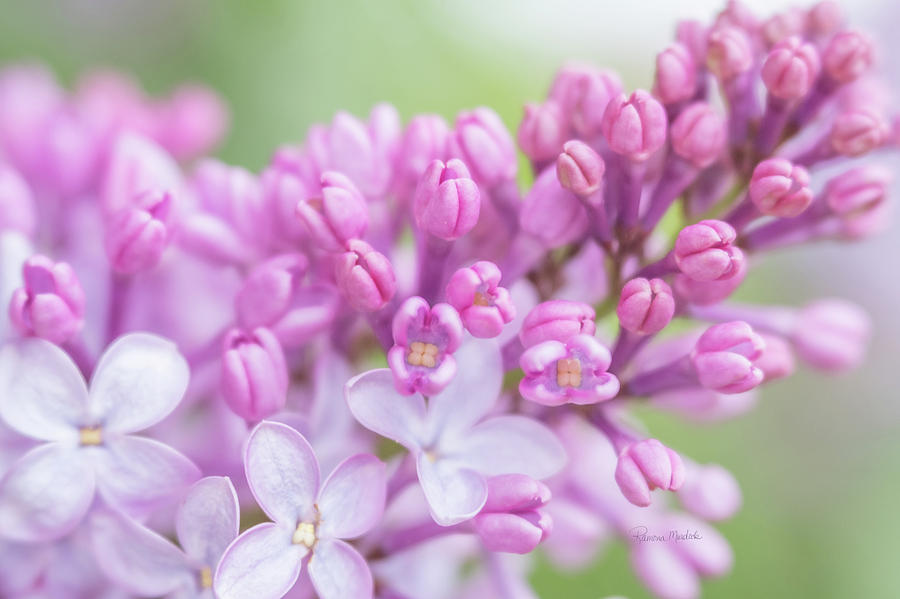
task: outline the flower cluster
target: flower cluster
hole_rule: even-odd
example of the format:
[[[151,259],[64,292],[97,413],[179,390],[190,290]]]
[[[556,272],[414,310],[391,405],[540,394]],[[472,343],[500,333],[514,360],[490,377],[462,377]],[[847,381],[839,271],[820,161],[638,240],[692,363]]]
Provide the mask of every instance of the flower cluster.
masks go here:
[[[90,74],[69,94],[37,65],[13,66],[0,72],[0,337],[0,583],[2,597],[211,597],[241,599],[317,596],[326,599],[530,598],[528,555],[539,546],[559,566],[582,567],[612,538],[626,542],[637,577],[662,599],[697,598],[702,579],[727,574],[733,561],[729,545],[710,524],[733,516],[742,502],[737,482],[722,465],[696,463],[635,425],[628,408],[641,400],[688,418],[713,420],[736,416],[753,406],[758,386],[793,373],[796,361],[829,373],[849,369],[863,360],[869,325],[860,307],[826,298],[800,308],[738,304],[728,299],[772,249],[824,240],[855,241],[876,233],[886,223],[888,175],[870,162],[849,161],[897,147],[898,131],[887,93],[871,74],[873,47],[828,1],[761,20],[735,0],[712,23],[681,22],[674,43],[658,54],[652,91],[625,91],[617,74],[582,64],[562,67],[543,102],[527,106],[515,137],[488,107],[460,113],[451,125],[438,115],[416,115],[404,125],[392,106],[376,105],[367,121],[339,112],[330,124],[313,126],[302,143],[280,146],[259,174],[207,157],[227,128],[227,111],[213,92],[187,85],[165,99],[150,99],[130,80],[114,73]],[[532,166],[534,183],[521,193],[515,138]],[[680,543],[645,542],[688,529]]]

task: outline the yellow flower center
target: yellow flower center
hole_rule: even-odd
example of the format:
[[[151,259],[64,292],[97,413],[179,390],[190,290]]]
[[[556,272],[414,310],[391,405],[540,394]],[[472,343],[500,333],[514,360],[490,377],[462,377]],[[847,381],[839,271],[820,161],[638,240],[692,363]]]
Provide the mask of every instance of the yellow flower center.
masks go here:
[[[200,584],[201,588],[206,589],[211,588],[213,584],[212,572],[210,567],[206,566],[201,569],[200,574]]]
[[[316,541],[315,528],[315,524],[308,522],[300,522],[297,527],[292,536],[292,543],[305,545],[308,548],[312,548]]]
[[[479,292],[474,293],[473,305],[482,306],[491,306],[490,298],[486,295]]]
[[[435,344],[419,342],[418,341],[411,344],[406,359],[407,363],[414,366],[423,366],[429,368],[435,367],[439,350]]]
[[[84,427],[79,430],[79,441],[81,446],[97,446],[101,445],[103,440],[101,427]]]
[[[581,376],[582,370],[580,362],[576,357],[571,359],[561,359],[557,361],[557,382],[560,387],[579,387],[581,383]]]

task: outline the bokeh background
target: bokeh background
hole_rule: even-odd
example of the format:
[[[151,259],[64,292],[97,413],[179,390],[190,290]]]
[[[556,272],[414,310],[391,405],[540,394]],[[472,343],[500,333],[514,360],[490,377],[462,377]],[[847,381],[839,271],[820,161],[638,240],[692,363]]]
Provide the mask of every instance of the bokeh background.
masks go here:
[[[710,18],[722,5],[718,0],[604,2],[567,0],[359,0],[323,2],[280,0],[84,0],[32,1],[0,0],[0,61],[36,60],[47,63],[67,83],[89,67],[110,66],[132,72],[150,92],[162,94],[183,80],[199,80],[217,88],[230,104],[234,125],[219,157],[258,170],[280,142],[302,139],[310,123],[329,120],[338,108],[364,116],[376,101],[394,102],[405,119],[417,112],[437,112],[451,119],[458,110],[484,104],[494,107],[514,130],[525,101],[542,99],[555,69],[566,60],[587,61],[619,70],[628,88],[651,86],[654,55],[668,43],[678,17]],[[828,377],[809,371],[765,389],[760,406],[738,421],[703,427],[651,412],[641,413],[654,435],[701,462],[719,462],[732,470],[743,485],[745,505],[737,518],[721,527],[735,549],[736,566],[730,577],[707,584],[704,597],[736,599],[747,597],[900,598],[900,358],[900,282],[898,266],[900,235],[896,221],[887,234],[859,246],[830,245],[786,251],[753,272],[742,295],[755,301],[801,303],[821,295],[842,295],[863,304],[875,322],[870,361],[850,376]],[[592,567],[575,573],[557,573],[542,561],[533,577],[541,598],[594,599],[614,594],[636,599],[648,597],[632,575],[622,546],[614,546]],[[849,3],[844,8],[854,21],[882,38],[881,66],[900,84],[899,10],[895,0]],[[789,5],[779,0],[747,2],[761,15]]]

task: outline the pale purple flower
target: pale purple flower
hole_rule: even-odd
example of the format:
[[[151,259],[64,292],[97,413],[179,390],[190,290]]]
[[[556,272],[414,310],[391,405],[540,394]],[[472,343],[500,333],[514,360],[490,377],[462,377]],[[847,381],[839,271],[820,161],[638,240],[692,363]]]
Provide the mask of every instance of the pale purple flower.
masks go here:
[[[0,396],[16,399],[0,403],[0,418],[18,433],[45,442],[28,452],[13,465],[0,485],[0,534],[8,539],[30,541],[51,540],[65,535],[80,523],[98,494],[108,505],[137,516],[148,514],[168,501],[200,475],[197,467],[181,454],[156,440],[131,435],[163,420],[178,404],[187,387],[189,372],[187,365],[172,343],[150,334],[138,333],[123,336],[109,346],[97,364],[89,390],[73,361],[58,347],[41,339],[27,339],[5,345],[0,352]]]
[[[319,596],[331,599],[365,599],[373,597],[373,580],[367,564],[359,552],[342,539],[353,539],[370,530],[382,515],[385,499],[385,465],[372,455],[360,454],[343,460],[321,485],[318,461],[310,446],[301,434],[286,425],[264,421],[254,429],[247,442],[244,455],[244,467],[251,490],[262,509],[273,521],[257,525],[240,535],[226,550],[215,573],[213,588],[218,599],[254,597],[260,599],[283,597],[295,585],[305,560],[311,581]]]

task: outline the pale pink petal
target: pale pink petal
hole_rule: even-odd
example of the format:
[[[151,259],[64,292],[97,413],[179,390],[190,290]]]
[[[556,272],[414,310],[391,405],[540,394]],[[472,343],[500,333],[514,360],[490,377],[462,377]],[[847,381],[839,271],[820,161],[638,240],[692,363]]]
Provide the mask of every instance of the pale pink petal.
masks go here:
[[[285,424],[264,421],[253,430],[247,442],[244,458],[245,471],[250,488],[258,504],[273,521],[294,525],[301,521],[311,521],[314,517],[314,504],[319,488],[320,473],[318,463],[310,445],[300,433]]]
[[[104,445],[85,449],[91,456],[95,463],[98,491],[107,504],[132,516],[139,517],[149,513],[181,496],[188,486],[200,478],[201,472],[188,458],[166,445],[155,440],[128,435],[104,440]]]
[[[246,531],[227,548],[215,572],[213,588],[218,599],[278,599],[284,596],[295,583],[301,571],[302,561],[308,550],[304,544],[291,544],[293,530],[273,523],[263,523]]]
[[[228,545],[237,537],[239,530],[239,508],[237,495],[229,477],[206,477],[195,483],[189,490],[178,511],[176,519],[176,528],[178,540],[185,553],[198,564],[208,567],[215,567]]]
[[[457,365],[456,375],[444,391],[430,398],[429,402],[429,423],[432,431],[456,432],[464,431],[485,416],[495,404],[500,394],[504,373],[501,354],[498,346],[494,340],[481,340],[471,339],[454,354]]]
[[[55,441],[68,441],[77,438],[77,429],[85,421],[88,392],[84,380],[74,362],[57,346],[42,339],[30,338],[7,344],[0,351],[0,399],[0,416],[9,426],[23,434],[37,439]]]
[[[112,510],[93,513],[89,520],[89,527],[94,551],[98,565],[105,575],[111,580],[129,591],[142,596],[159,596],[170,592],[183,585],[190,584],[193,574],[184,553],[169,541],[155,532]]]
[[[324,483],[317,502],[321,517],[318,533],[320,537],[355,538],[370,530],[378,521],[384,510],[386,487],[385,464],[373,455],[361,454],[349,458],[337,466]]]
[[[450,526],[472,518],[481,510],[487,500],[487,485],[483,476],[460,462],[437,458],[427,453],[421,453],[417,460],[417,473],[433,518],[440,526]]]
[[[359,375],[348,382],[345,389],[346,398],[351,412],[360,424],[380,435],[396,441],[411,450],[417,449],[423,441],[424,425],[426,412],[424,398],[417,393],[407,396],[397,393],[390,369],[377,369]]]
[[[331,539],[323,539],[318,542],[308,565],[308,572],[319,599],[371,599],[373,592],[373,579],[366,561],[353,547],[339,540]]]
[[[82,520],[94,497],[95,481],[93,471],[80,450],[53,443],[41,445],[31,450],[16,462],[0,483],[0,537],[12,540],[33,542],[57,539],[71,532]]]
[[[144,333],[132,333],[119,338],[109,346],[97,364],[91,381],[89,407],[94,423],[103,425],[105,430],[126,433],[143,430],[162,420],[175,408],[182,398],[187,387],[190,374],[188,364],[173,343],[157,336]]]

